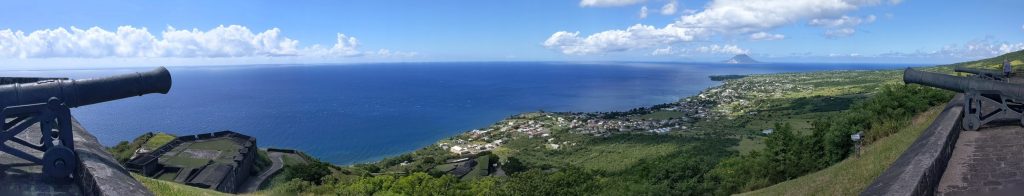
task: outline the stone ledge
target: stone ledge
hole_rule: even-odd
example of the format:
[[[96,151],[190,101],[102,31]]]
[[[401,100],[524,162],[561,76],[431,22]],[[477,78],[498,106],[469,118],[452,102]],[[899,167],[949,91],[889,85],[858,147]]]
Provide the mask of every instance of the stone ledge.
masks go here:
[[[80,160],[79,175],[82,179],[75,181],[81,188],[84,195],[153,195],[149,190],[131,176],[129,172],[109,154],[93,135],[87,133],[75,120],[73,124],[75,148]]]
[[[860,195],[933,195],[941,179],[959,135],[962,109],[963,95],[958,93],[946,106],[944,110],[911,146],[887,169],[868,186]]]

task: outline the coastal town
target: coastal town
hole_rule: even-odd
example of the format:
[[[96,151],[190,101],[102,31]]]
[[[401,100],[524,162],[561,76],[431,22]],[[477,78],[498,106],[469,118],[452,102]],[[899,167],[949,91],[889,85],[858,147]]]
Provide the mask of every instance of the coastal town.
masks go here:
[[[674,102],[618,112],[532,112],[515,115],[485,128],[475,129],[436,143],[437,146],[457,156],[472,155],[495,150],[512,140],[523,138],[542,138],[547,149],[557,150],[566,145],[575,145],[571,142],[560,138],[554,132],[577,134],[598,137],[605,137],[615,134],[666,134],[674,132],[685,132],[694,130],[699,122],[721,118],[735,118],[742,115],[757,115],[759,110],[763,108],[778,107],[768,100],[797,95],[808,96],[825,93],[838,94],[857,94],[874,86],[863,86],[859,88],[832,89],[830,84],[843,83],[857,83],[863,80],[882,81],[891,74],[884,72],[867,71],[853,74],[860,76],[851,79],[849,72],[819,72],[812,76],[805,73],[762,75],[755,77],[734,77],[724,81],[721,85],[709,88],[696,95]],[[757,132],[763,134],[764,129]]]
[[[722,117],[730,112],[716,109],[719,102],[732,103],[746,103],[741,94],[734,90],[732,85],[724,85],[708,89],[695,96],[682,99],[676,102],[657,105],[650,107],[643,107],[621,112],[532,112],[515,115],[485,128],[471,130],[450,139],[440,141],[435,145],[456,155],[472,155],[494,150],[511,140],[522,138],[542,138],[547,149],[557,150],[566,145],[576,145],[570,141],[561,140],[552,132],[559,132],[592,136],[597,137],[605,137],[615,134],[666,134],[672,132],[689,130],[693,124],[701,119]]]

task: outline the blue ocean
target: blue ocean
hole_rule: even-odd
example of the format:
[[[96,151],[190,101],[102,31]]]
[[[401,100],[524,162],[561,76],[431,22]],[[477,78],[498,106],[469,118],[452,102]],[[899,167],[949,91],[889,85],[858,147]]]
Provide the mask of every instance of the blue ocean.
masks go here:
[[[703,89],[720,84],[709,79],[709,75],[820,71],[825,70],[862,70],[897,69],[914,65],[880,64],[764,64],[738,65],[707,63],[562,63],[537,62],[485,62],[481,63],[407,63],[320,65],[274,65],[170,67],[173,79],[173,87],[168,95],[147,95],[73,109],[73,116],[105,145],[111,146],[120,141],[129,140],[145,132],[158,131],[181,135],[230,130],[255,136],[260,147],[278,147],[299,149],[331,163],[346,164],[369,162],[421,148],[441,139],[469,130],[483,127],[514,114],[533,111],[613,111],[670,102],[699,93]],[[6,70],[3,75],[86,78],[150,70],[150,68],[42,70]]]

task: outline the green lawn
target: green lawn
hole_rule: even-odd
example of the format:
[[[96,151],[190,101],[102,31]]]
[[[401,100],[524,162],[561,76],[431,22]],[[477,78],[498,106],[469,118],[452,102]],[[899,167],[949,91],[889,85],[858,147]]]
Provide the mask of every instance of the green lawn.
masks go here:
[[[293,165],[304,164],[308,162],[306,159],[299,155],[291,154],[287,154],[281,157],[285,165]]]
[[[217,138],[215,139],[191,143],[193,144],[188,148],[192,149],[196,149],[215,150],[229,152],[233,151],[237,151],[241,146],[230,138]]]
[[[748,153],[755,150],[759,150],[765,148],[764,139],[763,137],[755,136],[748,136],[742,138],[737,146],[732,147],[732,149],[744,154]]]
[[[889,136],[877,141],[873,144],[864,148],[863,155],[859,157],[852,156],[828,168],[791,180],[780,183],[766,188],[746,193],[742,195],[856,195],[864,189],[905,151],[931,123],[943,109],[944,105],[939,105],[914,118],[912,124]]]
[[[157,132],[150,138],[144,143],[143,147],[147,148],[145,149],[153,150],[160,147],[167,143],[176,138],[175,136],[166,133],[158,132]]]
[[[521,139],[512,141],[504,147],[494,153],[503,157],[514,156],[527,163],[537,165],[561,166],[565,164],[591,169],[612,172],[618,172],[634,165],[639,161],[646,158],[663,156],[677,152],[691,141],[685,137],[672,135],[617,135],[607,138],[592,138],[586,141],[579,141],[580,145],[572,146],[565,145],[559,150],[545,150],[541,142],[536,139]],[[516,150],[518,149],[536,149],[534,150]]]
[[[457,163],[447,163],[449,164],[444,164],[438,165],[431,169],[431,170],[439,172],[446,172],[451,170],[455,168],[456,165],[457,167]]]
[[[491,164],[487,156],[481,156],[474,159],[477,161],[477,165],[475,165],[474,169],[460,179],[464,180],[474,180],[479,179],[485,177],[488,173],[487,174],[488,165]]]

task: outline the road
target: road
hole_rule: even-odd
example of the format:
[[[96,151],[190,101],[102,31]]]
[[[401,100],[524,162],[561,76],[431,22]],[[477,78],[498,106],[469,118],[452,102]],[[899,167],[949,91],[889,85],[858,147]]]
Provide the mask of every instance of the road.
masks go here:
[[[258,190],[260,185],[271,176],[284,167],[283,156],[286,156],[286,153],[274,152],[267,152],[268,157],[272,163],[271,167],[263,172],[258,176],[254,178],[249,178],[245,185],[239,189],[238,193],[247,193],[254,192]]]

